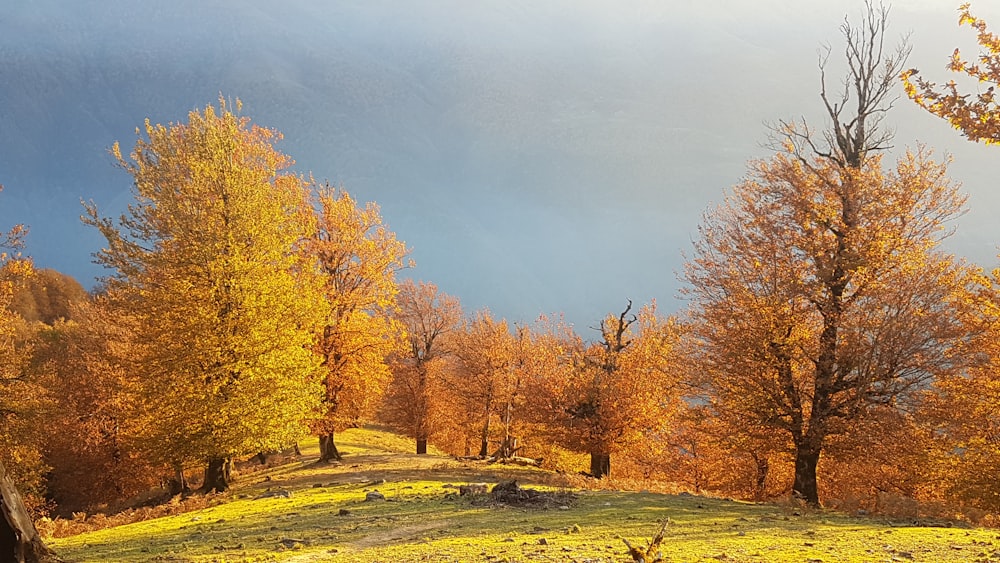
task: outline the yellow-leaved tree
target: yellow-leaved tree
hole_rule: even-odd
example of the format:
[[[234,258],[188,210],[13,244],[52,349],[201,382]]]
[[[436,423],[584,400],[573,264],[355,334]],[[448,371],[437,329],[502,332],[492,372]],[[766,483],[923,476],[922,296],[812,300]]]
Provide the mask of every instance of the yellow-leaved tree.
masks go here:
[[[27,231],[24,226],[18,224],[5,233],[0,233],[0,460],[9,463],[8,471],[30,492],[37,492],[41,472],[41,462],[36,446],[38,442],[35,415],[39,408],[43,391],[26,371],[31,356],[30,341],[26,324],[19,314],[11,310],[16,293],[35,274],[31,259],[22,256],[23,238]]]
[[[140,377],[141,412],[147,413],[143,439],[150,453],[172,464],[206,463],[204,491],[226,490],[232,457],[288,446],[307,433],[306,419],[315,411],[321,396],[320,358],[314,352],[317,330],[327,315],[316,267],[299,248],[315,229],[315,218],[303,179],[286,171],[293,161],[273,147],[279,133],[252,124],[220,98],[219,106],[189,113],[187,124],[153,125],[148,121],[127,159],[116,144],[113,151],[121,166],[133,176],[135,201],[119,219],[101,218],[94,203],[86,206],[85,222],[99,229],[108,243],[96,260],[115,272],[104,280],[110,301],[136,319],[133,373]]]
[[[9,309],[17,286],[33,272],[32,262],[20,254],[23,244],[24,226],[18,225],[0,235],[0,430],[2,434],[0,440],[0,560],[33,563],[55,562],[60,561],[43,543],[34,525],[15,480],[25,480],[32,472],[37,474],[38,454],[36,447],[25,439],[37,435],[38,420],[30,418],[37,405],[39,390],[26,375],[25,368],[30,356],[18,338],[20,317]],[[10,464],[16,471],[8,471],[5,461]]]
[[[378,404],[391,376],[386,360],[388,355],[401,345],[402,324],[392,316],[397,293],[396,272],[409,265],[407,259],[408,249],[383,222],[378,206],[372,202],[360,208],[348,192],[325,186],[318,191],[318,229],[306,244],[305,250],[319,265],[329,313],[320,331],[317,348],[322,357],[325,374],[321,416],[311,422],[314,431],[320,436],[321,461],[338,460],[342,458],[334,442],[335,431],[347,425],[354,424]]]

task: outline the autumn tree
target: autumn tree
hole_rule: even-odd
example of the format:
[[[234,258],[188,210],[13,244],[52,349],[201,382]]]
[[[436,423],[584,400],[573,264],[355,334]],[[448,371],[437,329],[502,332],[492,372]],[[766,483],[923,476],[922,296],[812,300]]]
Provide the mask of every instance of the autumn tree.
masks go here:
[[[936,478],[937,460],[933,454],[938,430],[922,424],[916,413],[923,409],[905,408],[890,405],[874,407],[862,418],[855,421],[848,432],[832,435],[825,446],[819,471],[825,476],[820,485],[820,496],[829,500],[830,508],[853,511],[859,508],[874,512],[898,511],[908,504],[912,506],[916,500],[927,500],[940,498],[937,491]],[[899,516],[914,515],[900,512]]]
[[[377,205],[372,202],[360,208],[348,192],[325,186],[318,191],[317,202],[319,218],[316,233],[308,240],[305,249],[319,264],[329,311],[317,345],[325,368],[322,416],[311,424],[320,437],[320,461],[337,460],[341,458],[334,441],[334,433],[338,428],[355,422],[374,407],[380,399],[391,375],[386,358],[397,347],[401,325],[392,315],[397,291],[395,273],[406,266],[407,249],[384,224]]]
[[[959,314],[971,272],[938,248],[950,221],[962,213],[965,198],[946,177],[946,166],[933,161],[924,150],[906,153],[891,170],[883,169],[881,153],[892,137],[879,123],[891,103],[891,87],[909,49],[903,44],[891,52],[882,51],[887,13],[869,5],[860,28],[844,23],[848,72],[842,97],[834,102],[823,87],[821,96],[833,127],[820,138],[802,124],[784,124],[778,130],[782,148],[769,160],[752,163],[749,178],[735,187],[724,203],[706,215],[686,273],[698,338],[702,339],[703,368],[711,377],[711,400],[730,415],[787,432],[796,451],[793,492],[811,504],[818,504],[816,469],[829,436],[851,432],[851,427],[878,407],[902,404],[930,380],[955,368],[960,359],[950,353],[964,335]]]
[[[737,186],[726,202],[707,217],[687,272],[699,335],[704,341],[704,368],[712,377],[712,397],[726,413],[790,432],[796,451],[795,491],[812,504],[818,503],[814,470],[828,435],[845,432],[875,407],[899,403],[935,377],[954,369],[959,359],[949,353],[964,335],[958,313],[969,274],[964,267],[936,249],[942,235],[941,224],[961,211],[963,199],[944,176],[944,166],[933,163],[920,153],[903,158],[895,171],[882,172],[879,157],[869,157],[864,171],[843,171],[816,160],[810,169],[786,154],[756,164],[755,178]]]
[[[531,341],[526,328],[517,326],[515,335],[505,319],[496,320],[488,310],[479,311],[454,334],[454,355],[458,360],[446,379],[451,393],[466,412],[463,418],[476,422],[480,457],[490,456],[490,442],[494,420],[499,420],[503,431],[502,450],[510,450],[511,428],[517,406],[523,399],[524,370],[527,352],[526,345]]]
[[[517,345],[522,389],[520,393],[522,398],[518,404],[519,432],[524,438],[521,444],[525,456],[543,460],[549,468],[577,471],[581,467],[580,454],[584,450],[575,434],[575,425],[570,423],[566,415],[568,406],[574,401],[567,391],[577,372],[578,365],[586,346],[562,315],[542,315],[529,325],[519,326]]]
[[[985,90],[979,89],[977,93],[961,94],[957,83],[953,80],[939,88],[937,84],[921,78],[917,69],[906,70],[901,75],[907,95],[916,103],[933,114],[943,118],[972,141],[993,144],[1000,144],[1000,108],[997,104],[995,89],[1000,82],[1000,37],[990,32],[985,21],[972,15],[967,2],[960,7],[959,25],[968,25],[976,30],[980,52],[974,61],[964,58],[959,48],[955,49],[947,66],[949,70],[975,80],[977,84],[990,84]]]
[[[12,308],[14,297],[19,290],[34,273],[31,260],[20,255],[24,244],[23,238],[27,231],[22,225],[17,225],[5,233],[0,233],[0,361],[0,384],[19,381],[23,375],[20,368],[24,363],[25,355],[15,346],[16,336],[16,326],[20,316]],[[4,392],[4,397],[17,395],[17,393]],[[9,412],[9,408],[4,408],[1,412]]]
[[[511,362],[507,372],[501,374],[499,389],[499,400],[497,404],[497,414],[501,424],[502,434],[497,454],[501,458],[511,458],[516,456],[519,448],[524,446],[518,444],[518,438],[514,433],[515,425],[526,402],[530,400],[526,393],[528,381],[533,377],[542,377],[542,372],[545,368],[543,345],[544,335],[536,336],[528,325],[516,325],[512,333],[508,333],[510,337],[509,345]]]
[[[730,496],[759,502],[787,493],[791,483],[791,459],[787,452],[787,436],[775,433],[772,428],[748,425],[745,420],[727,418],[706,401],[685,399],[676,409],[663,428],[653,431],[651,443],[645,448],[633,448],[628,458],[641,469],[643,477],[681,484],[698,493],[709,491],[717,495]]]
[[[33,448],[29,448],[29,456],[20,455],[24,444],[11,439],[32,434],[31,429],[17,426],[28,416],[37,398],[37,390],[27,378],[25,368],[29,355],[18,342],[18,322],[21,318],[9,308],[18,285],[33,272],[31,261],[21,255],[26,229],[20,224],[0,234],[0,427],[3,431],[0,443],[0,560],[24,563],[38,563],[58,560],[41,540],[12,474],[8,472],[5,462],[27,464],[29,457],[37,457]]]
[[[924,399],[915,417],[919,431],[929,435],[926,447],[933,455],[924,465],[932,466],[932,481],[936,492],[956,506],[964,506],[993,511],[1000,509],[1000,492],[995,485],[1000,475],[1000,381],[997,376],[1000,362],[1000,268],[989,276],[983,275],[972,313],[966,317],[971,334],[962,353],[972,360],[966,368],[936,379],[924,393]]]
[[[15,291],[9,307],[29,323],[40,322],[51,325],[60,319],[70,319],[72,305],[88,300],[88,293],[74,277],[51,269],[36,269],[33,275]]]
[[[9,475],[21,486],[21,492],[31,505],[36,505],[44,494],[42,478],[45,468],[39,449],[45,438],[43,422],[48,404],[47,393],[41,381],[29,369],[34,345],[31,325],[14,309],[15,296],[23,290],[36,274],[31,259],[23,256],[25,227],[18,225],[0,235],[0,459],[7,464]]]
[[[571,357],[572,369],[563,373],[567,378],[548,401],[552,423],[560,429],[560,438],[568,447],[590,454],[590,474],[598,479],[609,475],[612,455],[640,442],[645,431],[660,427],[660,423],[667,414],[675,396],[679,375],[673,354],[681,329],[673,319],[664,321],[657,316],[655,304],[646,305],[636,314],[631,313],[632,302],[620,314],[607,316],[599,325],[602,340],[587,347],[580,346]]]
[[[974,323],[979,333],[970,344],[968,354],[984,360],[965,371],[938,379],[928,393],[923,415],[926,423],[934,432],[942,492],[953,501],[991,510],[1000,508],[1000,496],[997,491],[996,480],[1000,474],[1000,450],[997,446],[1000,429],[997,424],[1000,383],[996,376],[1000,360],[1000,349],[997,345],[1000,328],[1000,270],[994,270],[990,279],[984,280],[980,303]],[[977,92],[963,94],[954,80],[942,86],[921,78],[916,68],[908,70],[901,75],[907,95],[931,113],[945,119],[971,141],[988,144],[1000,144],[1000,111],[994,92],[1000,81],[1000,37],[990,31],[985,21],[971,14],[970,7],[967,2],[959,8],[959,25],[968,25],[976,31],[980,52],[974,59],[964,57],[959,49],[955,48],[947,69],[975,81]]]
[[[305,260],[299,246],[314,230],[315,219],[302,178],[286,171],[292,160],[272,146],[281,134],[249,123],[220,98],[219,106],[189,113],[187,124],[153,125],[148,121],[127,159],[116,144],[113,151],[121,166],[132,175],[135,201],[118,220],[100,217],[96,206],[87,204],[85,222],[99,229],[109,245],[97,254],[97,261],[115,272],[104,280],[110,301],[137,320],[135,357],[130,369],[141,378],[142,406],[148,417],[145,440],[153,453],[172,463],[205,462],[204,491],[225,491],[229,481],[229,462],[233,457],[278,448],[295,442],[306,431],[305,420],[321,398],[319,360],[314,351],[316,330],[327,314],[314,264]]]
[[[383,408],[383,417],[406,434],[416,438],[416,454],[426,454],[428,440],[434,431],[435,402],[439,400],[441,371],[446,360],[448,349],[444,340],[461,323],[462,313],[458,299],[442,292],[432,283],[405,280],[399,287],[396,317],[405,329],[406,337],[403,349],[391,356],[392,378]]]
[[[43,377],[52,397],[52,405],[46,418],[47,437],[43,450],[46,464],[51,468],[46,479],[47,493],[57,504],[61,513],[88,511],[99,505],[109,506],[157,486],[164,475],[173,468],[166,466],[163,457],[145,455],[150,448],[142,439],[147,432],[142,423],[158,424],[158,421],[147,419],[137,383],[131,375],[130,367],[136,355],[135,320],[119,308],[110,306],[107,296],[97,295],[94,299],[74,304],[71,311],[72,320],[58,320],[50,326],[39,323],[36,330],[36,345],[32,360],[32,369]],[[184,479],[177,479],[175,493],[184,489]]]

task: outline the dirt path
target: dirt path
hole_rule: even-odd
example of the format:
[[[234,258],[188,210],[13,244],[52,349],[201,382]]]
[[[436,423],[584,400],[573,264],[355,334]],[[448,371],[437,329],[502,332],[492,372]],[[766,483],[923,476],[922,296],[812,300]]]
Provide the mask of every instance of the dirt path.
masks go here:
[[[430,522],[399,527],[370,534],[350,543],[344,544],[343,548],[351,551],[386,545],[400,541],[414,542],[419,541],[420,536],[429,531],[447,527],[452,520],[438,520]],[[284,563],[312,563],[329,559],[332,553],[308,553],[295,556],[284,560]]]
[[[353,548],[360,549],[382,545],[402,540],[417,540],[415,536],[431,530],[447,527],[452,522],[449,520],[438,520],[412,525],[399,527],[370,534],[347,545]]]

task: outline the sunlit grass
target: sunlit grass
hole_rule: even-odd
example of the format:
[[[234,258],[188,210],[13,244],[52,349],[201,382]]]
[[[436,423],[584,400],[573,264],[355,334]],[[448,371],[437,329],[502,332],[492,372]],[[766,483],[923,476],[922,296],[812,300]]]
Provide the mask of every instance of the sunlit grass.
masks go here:
[[[50,541],[62,556],[73,561],[531,561],[628,561],[621,537],[644,543],[656,532],[662,519],[670,518],[662,552],[672,561],[1000,561],[1000,537],[995,530],[916,527],[826,513],[681,495],[603,491],[579,491],[576,503],[543,510],[480,506],[457,494],[455,486],[474,481],[493,482],[512,474],[527,482],[546,482],[550,476],[540,471],[463,465],[443,457],[407,455],[411,442],[383,432],[349,431],[339,441],[346,456],[343,465],[290,464],[271,473],[271,480],[245,485],[233,493],[230,502],[202,510]],[[386,501],[365,502],[365,493],[377,489],[385,495]],[[290,497],[262,497],[277,491],[290,491]]]

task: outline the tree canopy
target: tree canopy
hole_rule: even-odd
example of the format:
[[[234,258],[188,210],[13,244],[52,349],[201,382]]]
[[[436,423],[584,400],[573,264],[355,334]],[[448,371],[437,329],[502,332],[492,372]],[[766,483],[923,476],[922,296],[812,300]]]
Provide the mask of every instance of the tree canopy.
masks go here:
[[[319,358],[313,353],[316,331],[327,311],[314,263],[298,249],[316,227],[303,179],[285,171],[292,161],[272,146],[281,135],[234,113],[224,99],[218,106],[190,112],[187,123],[146,126],[127,159],[116,143],[113,154],[133,177],[135,201],[119,219],[101,218],[95,205],[88,205],[86,221],[101,231],[109,244],[96,257],[114,272],[104,281],[112,301],[138,319],[133,370],[141,379],[148,442],[156,453],[176,463],[203,461],[220,477],[224,460],[232,456],[278,448],[295,442],[306,429],[304,422],[320,400]],[[205,486],[225,489],[225,479],[213,478]]]

